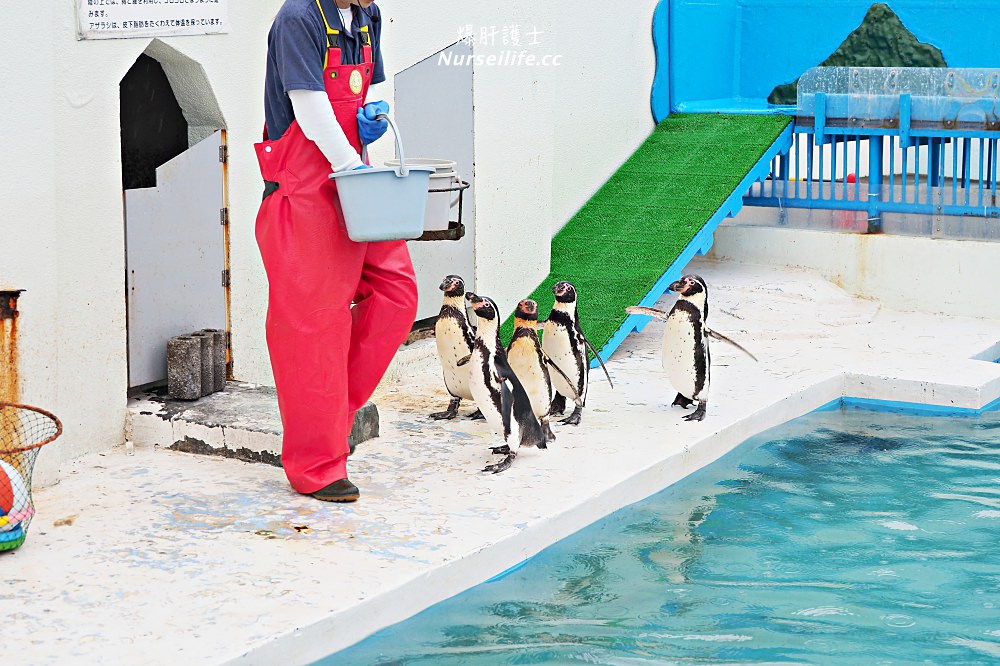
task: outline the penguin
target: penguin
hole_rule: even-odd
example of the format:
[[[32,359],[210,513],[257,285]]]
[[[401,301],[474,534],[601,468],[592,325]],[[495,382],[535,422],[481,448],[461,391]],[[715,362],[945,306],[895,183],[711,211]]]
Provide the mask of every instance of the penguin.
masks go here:
[[[474,336],[467,317],[465,302],[465,284],[462,277],[455,275],[447,275],[438,288],[444,293],[442,306],[435,324],[435,334],[437,350],[443,373],[445,385],[451,397],[447,410],[430,414],[431,419],[442,420],[455,418],[462,399],[473,400],[472,394],[469,389],[469,367],[459,362],[471,354],[474,341]],[[477,411],[470,418],[481,418],[481,414]]]
[[[542,349],[561,372],[552,377],[555,395],[551,405],[551,414],[562,414],[565,410],[566,398],[575,396],[575,408],[572,414],[561,422],[570,425],[577,425],[581,422],[582,411],[585,404],[589,385],[589,364],[587,354],[588,347],[599,362],[613,389],[613,384],[603,361],[587,340],[580,325],[577,307],[577,291],[570,282],[560,281],[553,286],[555,303],[543,330]]]
[[[531,401],[523,386],[509,364],[506,353],[499,339],[499,310],[493,300],[470,292],[466,296],[473,308],[478,320],[475,342],[469,363],[470,368],[469,383],[472,395],[490,427],[507,444],[491,449],[494,454],[507,454],[501,462],[486,466],[483,471],[499,473],[509,469],[521,446],[547,448],[545,433],[532,408]]]
[[[668,289],[678,294],[677,301],[668,313],[654,308],[639,306],[630,306],[625,309],[627,313],[651,316],[666,322],[662,344],[662,363],[671,384],[678,392],[671,406],[679,406],[686,409],[697,402],[695,411],[683,417],[688,421],[701,421],[706,417],[711,365],[709,345],[709,337],[731,344],[757,361],[756,357],[737,343],[707,326],[708,310],[708,287],[704,279],[691,273],[668,285]]]
[[[548,442],[556,440],[548,420],[554,395],[550,370],[562,375],[564,385],[570,386],[572,380],[563,374],[542,349],[537,333],[538,306],[536,302],[530,299],[524,299],[519,303],[515,312],[513,336],[506,350],[509,364],[523,386],[530,400],[533,412],[540,422]],[[574,389],[571,396],[576,401],[577,395]]]

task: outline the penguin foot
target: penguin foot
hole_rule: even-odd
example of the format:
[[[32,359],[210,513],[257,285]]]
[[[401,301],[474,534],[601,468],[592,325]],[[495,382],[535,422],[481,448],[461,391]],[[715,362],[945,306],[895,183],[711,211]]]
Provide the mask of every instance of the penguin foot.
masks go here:
[[[541,423],[545,437],[545,443],[555,441],[556,437],[554,433],[551,428],[549,421],[547,419],[541,422]]]
[[[678,392],[671,406],[679,406],[683,408],[687,408],[693,404],[693,401],[687,398]]]
[[[481,410],[477,409],[474,413],[470,414],[467,418],[474,420],[485,420],[485,416],[483,414]]]
[[[581,422],[582,412],[582,406],[577,405],[572,414],[567,418],[560,421],[562,423],[568,425],[572,425],[576,426]]]
[[[566,397],[557,393],[556,394],[551,402],[549,413],[550,415],[557,414],[564,414],[566,407]]]
[[[683,417],[687,421],[701,421],[704,419],[706,414],[707,402],[699,402],[698,406],[694,412]]]
[[[482,470],[485,472],[490,472],[494,474],[500,473],[511,467],[513,461],[517,454],[512,452],[507,455],[503,460],[495,464],[488,465]]]
[[[505,455],[510,453],[510,449],[508,445],[505,445],[497,447],[491,447],[491,452],[496,455]]]
[[[433,413],[429,415],[431,419],[440,420],[449,420],[454,418],[457,416],[457,412],[461,399],[453,397],[450,402],[447,411]]]

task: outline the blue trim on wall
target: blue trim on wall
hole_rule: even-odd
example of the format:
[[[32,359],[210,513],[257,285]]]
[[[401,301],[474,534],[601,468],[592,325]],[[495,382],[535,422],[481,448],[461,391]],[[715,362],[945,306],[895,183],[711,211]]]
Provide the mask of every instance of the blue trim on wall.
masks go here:
[[[534,556],[532,556],[514,565],[494,576],[483,582],[483,584],[493,583],[501,580],[505,578],[509,575],[524,567]]]
[[[696,234],[680,254],[666,269],[658,280],[637,305],[652,307],[667,290],[670,284],[680,278],[685,267],[697,254],[705,255],[711,248],[714,240],[714,232],[725,218],[736,216],[742,208],[744,195],[753,183],[764,180],[770,175],[771,161],[779,155],[786,154],[792,145],[794,123],[790,123],[736,187],[715,213]],[[643,315],[628,315],[620,327],[599,352],[600,358],[607,361],[613,353],[629,334],[642,331],[649,322],[651,317]],[[596,358],[591,361],[591,368],[600,367]]]
[[[651,97],[651,108],[654,120],[657,124],[669,116],[670,110],[670,79],[669,56],[669,10],[670,0],[661,0],[654,13],[652,27],[653,44],[656,55],[656,70],[652,86]]]
[[[940,405],[843,396],[818,408],[814,412],[836,411],[846,409],[886,412],[922,416],[969,417],[979,416],[984,413],[1000,410],[1000,397],[980,409]]]

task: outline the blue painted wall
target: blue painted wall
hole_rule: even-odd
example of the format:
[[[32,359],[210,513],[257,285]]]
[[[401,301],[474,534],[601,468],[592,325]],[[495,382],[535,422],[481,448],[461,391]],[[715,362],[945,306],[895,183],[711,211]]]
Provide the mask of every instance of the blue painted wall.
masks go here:
[[[660,121],[668,108],[675,111],[769,111],[766,99],[775,86],[796,80],[803,72],[825,60],[862,21],[872,1],[863,0],[662,0],[653,19],[659,71],[669,71],[669,86],[654,86],[654,116]],[[917,39],[941,48],[949,67],[1000,67],[1000,26],[997,19],[1000,0],[887,0],[888,4]]]

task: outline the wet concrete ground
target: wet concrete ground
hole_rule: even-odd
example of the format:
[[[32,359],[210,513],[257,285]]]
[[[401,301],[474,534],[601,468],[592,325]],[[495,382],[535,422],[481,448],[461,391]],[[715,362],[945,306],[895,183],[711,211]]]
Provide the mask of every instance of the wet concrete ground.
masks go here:
[[[711,287],[711,325],[754,351],[758,364],[722,343],[713,345],[713,377],[708,418],[702,423],[683,422],[659,363],[661,324],[655,322],[626,341],[608,364],[615,388],[594,372],[589,402],[580,427],[556,426],[557,441],[546,451],[526,450],[504,475],[481,474],[494,441],[480,420],[431,421],[426,415],[448,404],[429,339],[406,349],[375,399],[381,413],[381,436],[359,447],[349,467],[363,499],[352,505],[324,504],[292,492],[277,466],[174,452],[159,444],[185,427],[215,437],[204,423],[152,422],[134,429],[135,454],[118,449],[67,464],[60,484],[35,492],[37,514],[24,547],[0,559],[5,586],[0,593],[0,611],[14,664],[302,664],[323,657],[507,569],[610,512],[649,495],[722,455],[750,436],[846,395],[977,409],[1000,397],[1000,365],[982,360],[1000,357],[1000,322],[888,311],[875,302],[855,299],[809,272],[700,261],[695,267]],[[228,436],[240,439],[264,416],[237,411]]]

